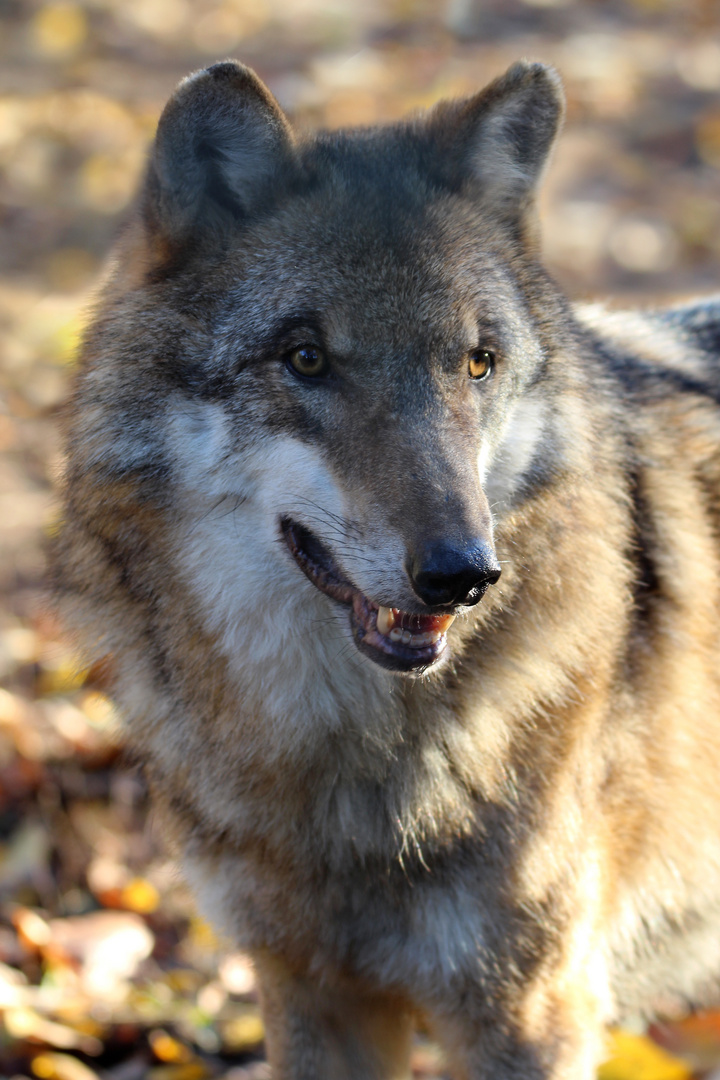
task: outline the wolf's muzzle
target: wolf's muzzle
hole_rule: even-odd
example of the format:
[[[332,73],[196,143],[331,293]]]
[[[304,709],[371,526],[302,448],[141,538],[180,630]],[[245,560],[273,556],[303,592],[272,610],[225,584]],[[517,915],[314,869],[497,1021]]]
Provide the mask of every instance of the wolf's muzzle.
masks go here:
[[[414,593],[430,608],[447,608],[474,605],[481,599],[487,588],[498,580],[501,570],[494,552],[486,542],[475,542],[465,546],[453,545],[445,541],[428,542],[418,551],[408,558],[406,568]]]

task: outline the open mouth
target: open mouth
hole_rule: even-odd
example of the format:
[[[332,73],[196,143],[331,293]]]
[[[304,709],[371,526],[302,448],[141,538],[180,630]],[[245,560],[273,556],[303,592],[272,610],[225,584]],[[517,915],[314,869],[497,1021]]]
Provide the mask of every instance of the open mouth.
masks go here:
[[[425,615],[406,612],[394,607],[380,606],[369,599],[343,575],[329,550],[310,530],[288,518],[282,518],[280,524],[283,538],[299,567],[318,589],[350,609],[350,621],[353,638],[360,651],[384,668],[401,672],[417,672],[427,669],[438,661],[447,647],[446,633],[455,618],[453,614]]]

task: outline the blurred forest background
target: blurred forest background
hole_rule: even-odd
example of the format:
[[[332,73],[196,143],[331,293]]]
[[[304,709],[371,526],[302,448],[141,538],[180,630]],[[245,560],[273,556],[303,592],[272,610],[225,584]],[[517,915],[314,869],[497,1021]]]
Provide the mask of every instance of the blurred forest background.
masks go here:
[[[720,270],[720,9],[714,0],[240,0],[0,0],[0,588],[6,600],[0,619],[0,957],[0,1075],[55,1080],[205,1080],[258,1080],[268,1076],[252,970],[244,956],[223,948],[194,910],[150,822],[142,777],[124,757],[117,719],[99,671],[80,672],[43,595],[43,537],[53,520],[52,481],[61,461],[55,422],[97,276],[133,193],[160,109],[179,78],[192,70],[231,55],[253,66],[299,125],[342,125],[390,119],[444,97],[470,93],[522,55],[556,64],[569,94],[568,118],[543,197],[544,247],[552,271],[573,296],[614,295],[631,302],[713,290]],[[720,1018],[713,1013],[656,1026],[647,1039],[640,1028],[612,1034],[602,1080],[720,1079]],[[443,1061],[433,1044],[420,1035],[412,1058],[415,1077],[441,1077]]]

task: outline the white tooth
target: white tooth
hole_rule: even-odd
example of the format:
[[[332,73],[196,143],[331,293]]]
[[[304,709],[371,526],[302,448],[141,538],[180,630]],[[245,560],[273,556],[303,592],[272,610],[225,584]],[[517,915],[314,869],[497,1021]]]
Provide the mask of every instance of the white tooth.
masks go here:
[[[404,644],[408,644],[413,640],[413,636],[408,630],[402,630],[402,641]]]
[[[394,641],[402,641],[402,636],[404,632],[401,627],[394,626],[390,631],[389,634],[390,639]]]
[[[394,617],[391,609],[386,607],[378,607],[377,618],[377,628],[379,633],[386,635],[391,631],[395,623]]]

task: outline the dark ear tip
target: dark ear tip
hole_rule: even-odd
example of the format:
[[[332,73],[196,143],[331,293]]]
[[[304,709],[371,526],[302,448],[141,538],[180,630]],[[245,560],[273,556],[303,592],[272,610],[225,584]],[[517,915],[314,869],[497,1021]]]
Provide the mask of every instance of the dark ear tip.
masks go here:
[[[501,78],[511,85],[531,87],[537,90],[544,89],[557,101],[560,106],[564,108],[565,96],[562,80],[557,70],[552,66],[543,62],[526,59],[521,59],[513,64]]]
[[[202,71],[201,74],[209,75],[216,79],[222,79],[233,78],[238,74],[248,70],[245,66],[234,60],[229,59],[227,60],[218,62],[209,66]]]
[[[270,118],[287,139],[291,138],[290,126],[275,98],[253,70],[236,60],[228,59],[194,72],[181,81],[175,92],[166,104],[158,126],[158,139],[170,127],[178,123],[185,124],[199,121],[203,112],[208,115],[213,109],[218,122],[224,113],[237,112],[241,108],[258,106],[265,118]]]
[[[256,88],[260,88],[267,96],[267,91],[262,82],[252,69],[236,60],[229,59],[214,64],[205,69],[201,74],[211,77],[215,83],[230,83],[237,89],[251,85]]]
[[[252,69],[236,60],[229,59],[211,65],[206,68],[194,72],[181,81],[177,93],[186,94],[200,90],[204,87],[214,86],[221,92],[226,89],[232,91],[245,89],[251,87],[263,97],[269,97],[268,92],[259,78]]]
[[[215,236],[263,201],[275,180],[292,164],[292,132],[281,108],[253,70],[234,60],[225,60],[193,73],[181,82],[161,114],[147,175],[142,211],[148,228],[164,236],[166,242],[180,248],[194,231],[199,235],[204,231]]]

